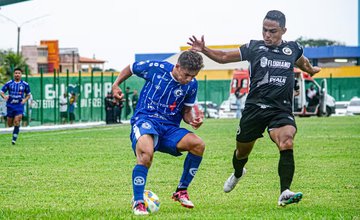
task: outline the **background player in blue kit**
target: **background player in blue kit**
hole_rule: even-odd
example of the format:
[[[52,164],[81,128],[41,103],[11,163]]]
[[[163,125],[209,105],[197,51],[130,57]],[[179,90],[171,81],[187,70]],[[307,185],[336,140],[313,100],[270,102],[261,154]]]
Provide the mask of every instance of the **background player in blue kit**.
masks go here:
[[[192,51],[185,51],[179,57],[176,65],[167,62],[155,61],[136,62],[122,70],[111,88],[116,99],[121,100],[124,95],[119,87],[119,85],[133,74],[145,79],[145,83],[141,91],[137,106],[131,121],[132,128],[130,137],[137,160],[132,176],[133,192],[134,196],[133,211],[135,215],[144,215],[148,214],[144,206],[143,194],[147,178],[147,174],[152,162],[154,152],[158,151],[175,156],[180,156],[182,151],[188,151],[184,164],[184,168],[182,176],[176,190],[173,194],[172,198],[176,201],[180,202],[182,206],[189,208],[193,208],[194,204],[190,201],[187,190],[188,187],[196,173],[201,162],[203,153],[205,149],[205,145],[201,138],[186,129],[179,127],[182,119],[189,124],[195,129],[199,128],[203,122],[202,118],[194,116],[192,112],[192,107],[196,99],[198,84],[195,77],[203,66],[203,60],[200,54]]]
[[[22,75],[22,71],[19,67],[14,70],[14,79],[7,82],[2,88],[0,94],[7,102],[7,122],[9,127],[15,126],[14,127],[12,140],[12,144],[15,145],[19,132],[20,124],[23,116],[24,110],[24,106],[30,97],[30,89],[29,84],[21,79]],[[8,92],[8,96],[5,95],[6,92]]]
[[[303,196],[301,192],[295,193],[289,190],[294,174],[295,166],[293,152],[293,141],[297,130],[296,126],[295,119],[292,113],[292,106],[294,82],[294,73],[293,69],[295,65],[312,76],[321,70],[319,67],[313,67],[308,60],[303,54],[303,48],[295,42],[282,40],[282,36],[286,33],[286,29],[285,25],[286,21],[285,16],[281,11],[273,10],[268,12],[263,20],[263,25],[262,30],[263,40],[252,40],[247,44],[241,46],[238,50],[228,51],[213,50],[205,46],[204,37],[199,40],[193,36],[188,44],[192,46],[191,50],[201,52],[216,62],[223,63],[235,62],[246,60],[250,61],[250,89],[238,130],[236,138],[236,148],[232,158],[234,172],[226,181],[224,185],[224,191],[229,192],[233,190],[235,186],[246,171],[244,167],[257,139],[263,137],[263,133],[267,127],[268,132],[271,139],[277,146],[280,152],[280,158],[278,166],[278,172],[280,179],[280,195],[277,203],[281,206],[299,202]]]

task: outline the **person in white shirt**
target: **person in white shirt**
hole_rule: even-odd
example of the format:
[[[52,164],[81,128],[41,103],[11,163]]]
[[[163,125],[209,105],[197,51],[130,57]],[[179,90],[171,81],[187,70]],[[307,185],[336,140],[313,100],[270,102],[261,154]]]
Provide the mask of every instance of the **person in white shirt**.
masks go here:
[[[60,107],[60,116],[62,124],[66,124],[64,123],[66,122],[68,117],[67,108],[68,103],[67,96],[66,92],[61,96],[60,97],[60,101],[59,99]]]

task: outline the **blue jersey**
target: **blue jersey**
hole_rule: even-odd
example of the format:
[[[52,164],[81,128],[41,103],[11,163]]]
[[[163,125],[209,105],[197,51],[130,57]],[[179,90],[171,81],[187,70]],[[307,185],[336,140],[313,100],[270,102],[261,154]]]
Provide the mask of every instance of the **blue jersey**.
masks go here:
[[[146,81],[141,91],[137,106],[134,114],[131,120],[132,124],[139,118],[152,118],[162,123],[171,124],[179,126],[182,119],[182,111],[185,106],[193,106],[196,99],[198,84],[195,78],[187,84],[183,85],[176,81],[172,75],[172,72],[174,65],[167,62],[159,61],[145,61],[140,62],[136,62],[131,65],[131,72],[136,75],[142,78]]]
[[[3,86],[1,90],[5,93],[8,92],[8,97],[9,97],[7,101],[7,107],[14,107],[20,105],[22,101],[25,97],[25,95],[31,94],[29,84],[26,82],[22,80],[18,82],[13,81],[15,80],[10,80]]]

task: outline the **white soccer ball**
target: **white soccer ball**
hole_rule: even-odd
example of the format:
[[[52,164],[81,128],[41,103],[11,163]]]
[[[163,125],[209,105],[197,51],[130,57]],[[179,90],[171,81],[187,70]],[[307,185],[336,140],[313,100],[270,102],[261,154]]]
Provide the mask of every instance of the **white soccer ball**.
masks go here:
[[[159,211],[160,207],[160,201],[157,195],[153,192],[149,190],[145,190],[143,195],[144,197],[145,206],[147,210],[149,213],[153,213]],[[134,202],[134,197],[132,197],[131,204],[135,203]]]
[[[149,190],[145,190],[144,192],[144,196],[145,206],[146,207],[148,212],[151,213],[153,213],[159,211],[160,207],[160,201],[158,196],[153,192]]]

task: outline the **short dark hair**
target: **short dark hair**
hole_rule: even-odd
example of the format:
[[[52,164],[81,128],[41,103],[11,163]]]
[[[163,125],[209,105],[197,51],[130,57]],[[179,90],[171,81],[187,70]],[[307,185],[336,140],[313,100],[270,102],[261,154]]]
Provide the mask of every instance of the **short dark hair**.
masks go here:
[[[192,71],[199,71],[204,67],[203,60],[202,56],[198,53],[193,51],[185,51],[181,53],[178,59],[178,64],[183,68]]]
[[[283,28],[284,28],[286,24],[286,20],[285,15],[280,11],[276,10],[272,10],[268,12],[265,17],[264,20],[267,19],[278,22],[280,27]]]
[[[15,68],[13,71],[13,72],[18,71],[20,71],[22,74],[23,72],[21,68]]]

